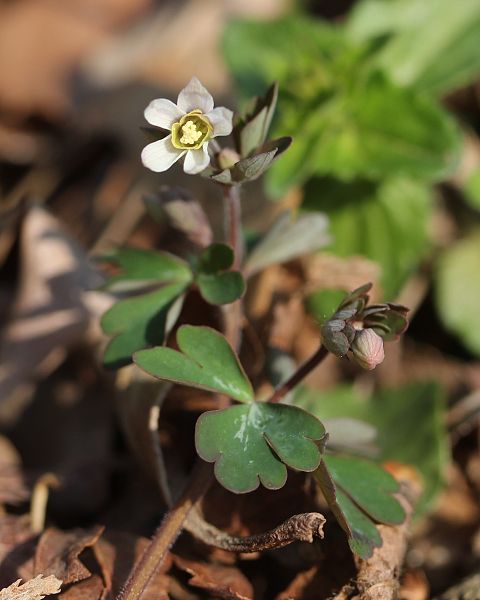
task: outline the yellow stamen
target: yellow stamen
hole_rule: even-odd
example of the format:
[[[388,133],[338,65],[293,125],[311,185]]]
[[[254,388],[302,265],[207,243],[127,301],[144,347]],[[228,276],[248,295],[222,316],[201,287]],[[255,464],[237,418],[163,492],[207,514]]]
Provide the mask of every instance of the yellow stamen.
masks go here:
[[[180,142],[187,145],[194,144],[197,142],[202,135],[202,132],[198,130],[196,124],[192,120],[188,120],[182,127],[182,137],[180,138]]]

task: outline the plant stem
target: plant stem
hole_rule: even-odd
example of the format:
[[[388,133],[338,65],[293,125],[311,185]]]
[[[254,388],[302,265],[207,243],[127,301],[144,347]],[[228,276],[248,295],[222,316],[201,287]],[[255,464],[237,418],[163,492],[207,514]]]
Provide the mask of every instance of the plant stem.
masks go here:
[[[234,263],[232,266],[233,269],[238,270],[242,262],[244,253],[241,223],[241,208],[240,195],[238,186],[223,186],[224,209],[225,217],[225,226],[226,238],[228,242],[234,250]]]
[[[278,388],[277,388],[267,402],[274,403],[278,403],[312,371],[324,360],[329,353],[327,349],[323,346],[319,346],[321,347],[304,363],[297,370],[291,377]]]
[[[214,479],[211,465],[198,460],[190,480],[183,494],[173,507],[166,515],[140,559],[131,572],[117,600],[140,600],[147,587],[167,556],[168,552],[182,530],[185,522],[193,507],[206,493],[212,484]],[[241,208],[239,190],[236,186],[223,186],[224,207],[227,238],[234,251],[234,269],[239,269],[243,258],[243,241],[241,225]],[[241,328],[243,317],[243,307],[241,299],[225,307],[225,335],[229,342],[235,350],[239,349],[241,338]],[[219,399],[219,408],[224,408],[229,401],[225,399]]]
[[[196,502],[206,493],[213,480],[211,465],[199,460],[196,464],[193,474],[187,487],[179,500],[166,516],[154,535],[150,544],[145,550],[139,561],[131,572],[127,581],[117,600],[138,600],[141,596],[165,559],[170,548],[176,540],[182,529],[185,521]]]

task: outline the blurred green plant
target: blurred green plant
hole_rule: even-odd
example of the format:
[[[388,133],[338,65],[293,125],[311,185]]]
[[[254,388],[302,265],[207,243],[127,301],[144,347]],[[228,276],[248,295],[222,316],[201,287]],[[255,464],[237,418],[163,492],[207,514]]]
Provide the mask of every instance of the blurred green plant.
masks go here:
[[[456,168],[462,141],[460,129],[455,119],[440,103],[439,97],[470,81],[479,71],[480,4],[475,0],[466,0],[456,4],[443,0],[434,3],[421,0],[363,0],[355,5],[343,24],[337,26],[297,12],[273,22],[232,21],[226,30],[223,43],[225,58],[242,96],[263,90],[272,77],[279,81],[280,90],[278,118],[274,121],[274,132],[280,136],[288,132],[295,140],[291,150],[274,165],[266,176],[266,189],[272,197],[280,197],[292,186],[304,186],[303,210],[323,211],[331,219],[333,240],[329,248],[339,256],[364,255],[381,266],[381,283],[385,298],[393,300],[407,279],[429,253],[427,226],[432,206],[433,184],[447,178]]]

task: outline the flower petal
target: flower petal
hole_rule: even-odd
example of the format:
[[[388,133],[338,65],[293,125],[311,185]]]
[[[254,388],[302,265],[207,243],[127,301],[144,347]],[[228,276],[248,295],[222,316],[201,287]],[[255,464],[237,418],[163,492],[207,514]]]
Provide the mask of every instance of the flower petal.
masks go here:
[[[214,102],[211,95],[196,77],[193,77],[184,89],[180,93],[178,97],[177,104],[179,108],[187,113],[193,110],[199,109],[203,114],[211,112],[214,106]]]
[[[143,150],[141,156],[142,162],[144,166],[155,172],[162,172],[167,170],[179,159],[185,154],[185,151],[180,149],[176,149],[171,142],[171,135],[169,135],[165,138],[148,144]]]
[[[196,174],[202,171],[209,165],[210,161],[210,157],[208,153],[208,143],[205,143],[200,149],[196,150],[189,150],[186,155],[184,163],[184,171],[189,174]]]
[[[233,112],[225,107],[217,107],[204,116],[209,120],[213,127],[213,137],[220,136],[224,136],[228,135],[232,132],[233,126],[232,122],[233,116]]]
[[[145,120],[152,125],[160,127],[164,129],[170,130],[172,125],[179,120],[185,113],[171,101],[163,98],[153,100],[144,111]]]

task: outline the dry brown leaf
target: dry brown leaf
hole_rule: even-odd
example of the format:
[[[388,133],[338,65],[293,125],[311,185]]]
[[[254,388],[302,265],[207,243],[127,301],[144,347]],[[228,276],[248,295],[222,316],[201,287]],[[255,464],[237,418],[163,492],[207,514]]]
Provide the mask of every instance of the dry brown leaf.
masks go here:
[[[67,590],[63,591],[60,596],[61,600],[99,600],[104,598],[104,594],[105,588],[102,579],[99,575],[92,575],[92,576],[75,584],[70,586]]]
[[[37,546],[34,561],[34,571],[53,574],[61,578],[64,584],[70,584],[90,577],[91,573],[78,558],[85,549],[92,546],[96,543],[103,531],[103,526],[96,526],[89,530],[77,530],[66,532],[51,528],[47,529],[42,535]]]
[[[189,585],[207,590],[213,597],[222,598],[228,600],[249,600],[253,598],[253,588],[251,584],[238,568],[186,559],[179,556],[174,556],[173,559],[177,567],[193,576],[189,580]]]
[[[139,559],[149,543],[147,539],[123,532],[107,531],[105,535],[101,537],[93,547],[94,554],[100,566],[108,598],[116,598],[125,583],[132,568]],[[168,600],[169,597],[167,591],[170,585],[171,578],[164,573],[170,569],[171,559],[169,555],[161,568],[155,575],[142,597],[146,600]]]
[[[59,593],[62,582],[53,575],[45,577],[44,575],[38,575],[38,576],[22,584],[20,579],[13,583],[7,588],[0,590],[0,600],[40,600],[48,595]]]

